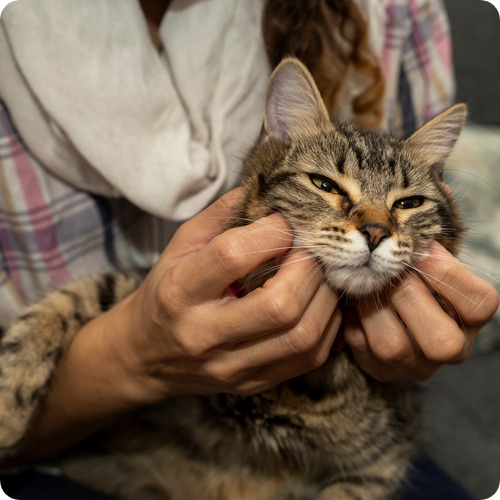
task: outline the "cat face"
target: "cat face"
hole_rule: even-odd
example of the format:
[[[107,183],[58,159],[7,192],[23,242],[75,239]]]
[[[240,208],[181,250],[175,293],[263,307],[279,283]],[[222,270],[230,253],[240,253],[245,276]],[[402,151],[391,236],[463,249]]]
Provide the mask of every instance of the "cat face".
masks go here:
[[[460,105],[447,111],[425,126],[408,139],[404,140],[359,131],[350,126],[331,124],[314,83],[304,67],[295,60],[287,60],[279,66],[271,78],[266,99],[266,120],[257,146],[246,162],[243,182],[246,193],[243,201],[236,211],[239,217],[254,220],[273,212],[281,212],[294,230],[294,245],[306,249],[317,257],[331,286],[352,295],[368,294],[381,289],[410,268],[434,238],[454,251],[463,228],[451,194],[441,180],[443,164],[454,144],[465,119],[465,107]]]

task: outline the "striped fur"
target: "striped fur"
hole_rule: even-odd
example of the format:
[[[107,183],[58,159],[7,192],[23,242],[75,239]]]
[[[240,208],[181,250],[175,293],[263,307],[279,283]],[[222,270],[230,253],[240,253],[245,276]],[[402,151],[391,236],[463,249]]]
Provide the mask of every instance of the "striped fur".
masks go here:
[[[134,273],[117,273],[108,275],[85,278],[53,292],[37,303],[27,308],[8,330],[0,341],[0,450],[7,452],[18,445],[26,431],[30,419],[39,403],[48,390],[53,373],[58,360],[77,332],[84,324],[130,294],[141,282],[139,275]]]
[[[70,476],[124,499],[282,500],[287,499],[388,500],[404,480],[414,452],[418,426],[418,409],[411,384],[380,384],[361,371],[348,351],[333,354],[324,366],[252,398],[229,395],[178,397],[128,415],[62,460],[64,470]],[[452,197],[441,181],[442,167],[463,123],[465,107],[453,107],[407,140],[385,137],[330,123],[312,78],[300,63],[287,59],[273,74],[267,95],[265,122],[259,141],[246,162],[243,177],[244,195],[227,227],[245,224],[276,211],[284,215],[294,230],[295,246],[313,247],[330,284],[348,296],[376,292],[391,285],[433,238],[455,251],[463,228]],[[137,276],[118,274],[81,281],[54,293],[26,311],[1,339],[0,442],[4,450],[10,449],[22,438],[31,415],[46,391],[58,357],[81,325],[131,292],[141,282]],[[242,285],[250,289],[262,283],[263,275],[249,277]]]

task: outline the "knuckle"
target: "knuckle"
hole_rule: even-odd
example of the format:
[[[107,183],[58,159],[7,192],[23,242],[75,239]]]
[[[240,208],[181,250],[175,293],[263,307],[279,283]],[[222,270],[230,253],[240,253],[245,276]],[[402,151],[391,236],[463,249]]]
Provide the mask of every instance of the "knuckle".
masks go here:
[[[224,274],[230,276],[241,277],[242,271],[245,267],[246,260],[245,255],[245,251],[235,239],[227,237],[227,233],[224,233],[214,239],[214,253],[213,257],[215,266]],[[247,273],[244,271],[243,275]]]
[[[418,292],[417,288],[419,281],[412,276],[410,276],[398,283],[390,292],[391,296],[391,300],[394,304],[394,302],[406,304],[415,304],[418,296]]]
[[[408,357],[409,351],[407,347],[403,345],[391,344],[385,343],[385,344],[374,349],[373,350],[375,355],[382,361],[389,364],[394,364],[400,362]]]
[[[311,357],[315,356],[311,352],[317,345],[321,337],[321,333],[318,328],[309,328],[300,322],[289,334],[284,337],[288,343],[289,350],[294,354],[311,353]]]
[[[415,278],[411,275],[398,283],[393,289],[391,294],[400,296],[404,299],[413,299],[415,292]]]
[[[157,287],[155,291],[155,301],[160,312],[164,315],[170,316],[171,311],[171,307],[174,302],[173,297],[174,294],[170,283],[163,281]]]
[[[433,340],[432,344],[430,344],[426,353],[426,357],[431,361],[435,363],[449,363],[462,357],[466,347],[466,338],[459,328],[455,325],[451,326],[447,324],[437,324],[434,329]]]
[[[325,349],[323,349],[319,351],[310,356],[309,363],[309,365],[311,369],[315,369],[319,368],[325,364],[329,357],[329,351]]]
[[[228,364],[220,362],[214,362],[205,367],[206,374],[214,381],[219,385],[229,386],[231,383],[235,383],[236,376],[234,371]]]
[[[367,342],[364,332],[362,330],[358,329],[351,328],[344,324],[344,336],[346,342],[352,350],[357,351],[365,351],[368,349]]]
[[[235,393],[240,388],[245,388],[251,379],[250,375],[253,371],[255,367],[249,367],[234,358],[221,359],[217,357],[215,357],[206,363],[205,364],[205,371],[208,377],[219,386],[225,388],[225,392],[231,392]]]
[[[397,335],[386,332],[383,336],[382,335],[372,347],[372,351],[377,358],[382,361],[389,364],[393,364],[401,362],[409,356],[411,348],[410,342],[406,342]]]
[[[471,299],[472,308],[463,319],[471,326],[482,326],[490,321],[498,309],[499,303],[499,296],[495,288],[487,282],[486,286],[477,293],[476,296]]]
[[[444,283],[455,283],[459,277],[457,268],[456,264],[452,262],[449,263],[445,261],[440,263],[439,270],[439,282]]]
[[[174,315],[186,306],[186,296],[183,277],[182,277],[178,266],[173,266],[161,280],[156,289],[156,302],[164,316],[170,317]]]
[[[214,351],[218,346],[218,339],[217,335],[213,333],[213,328],[207,324],[201,332],[199,328],[200,323],[197,311],[193,311],[191,318],[192,321],[189,325],[182,321],[177,322],[172,329],[172,335],[179,348],[188,359],[204,362],[206,362],[214,357]]]
[[[195,336],[183,335],[177,335],[177,343],[180,347],[185,356],[191,359],[202,359],[206,356],[207,352],[207,348],[199,342],[199,340]]]
[[[266,314],[271,323],[278,327],[285,328],[291,327],[299,321],[302,312],[299,303],[290,291],[286,290],[282,290],[274,293],[266,303]]]

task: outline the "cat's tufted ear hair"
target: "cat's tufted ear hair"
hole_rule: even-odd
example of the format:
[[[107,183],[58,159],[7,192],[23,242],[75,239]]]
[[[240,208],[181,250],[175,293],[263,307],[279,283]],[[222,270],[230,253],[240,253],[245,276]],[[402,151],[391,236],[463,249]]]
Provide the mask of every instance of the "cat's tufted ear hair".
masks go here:
[[[329,116],[320,94],[312,77],[306,67],[295,58],[286,58],[278,65],[272,74],[268,83],[265,101],[265,111],[264,122],[259,140],[260,143],[272,136],[285,144],[297,136],[311,135],[318,132],[329,123]]]
[[[426,167],[434,169],[436,174],[440,180],[442,180],[445,162],[452,151],[465,123],[467,115],[467,107],[465,103],[459,103],[449,108],[425,124],[406,140],[411,149],[411,153],[417,164],[421,164]]]

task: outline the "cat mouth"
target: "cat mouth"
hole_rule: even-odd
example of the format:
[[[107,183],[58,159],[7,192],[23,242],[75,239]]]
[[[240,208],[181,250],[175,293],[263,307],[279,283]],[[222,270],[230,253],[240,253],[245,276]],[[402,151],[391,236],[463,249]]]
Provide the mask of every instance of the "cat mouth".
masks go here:
[[[352,296],[361,296],[368,295],[381,290],[386,286],[389,280],[387,276],[383,276],[375,272],[368,266],[362,266],[355,269],[343,269],[331,274],[327,277],[328,281],[334,289]]]
[[[397,273],[394,269],[390,269],[383,267],[372,258],[368,257],[367,259],[355,264],[326,267],[326,278],[333,288],[339,291],[343,291],[349,295],[356,296],[368,295],[381,290],[390,283]]]
[[[376,270],[374,268],[374,264],[371,255],[363,261],[359,263],[354,263],[342,264],[335,266],[338,269],[350,270],[354,272],[361,270],[368,270],[372,271],[376,274]]]

